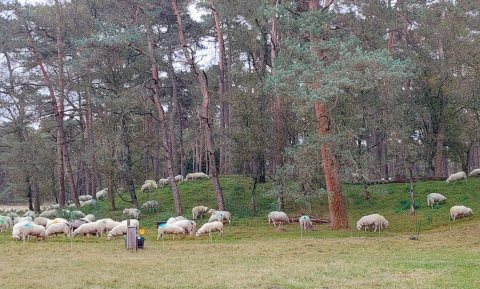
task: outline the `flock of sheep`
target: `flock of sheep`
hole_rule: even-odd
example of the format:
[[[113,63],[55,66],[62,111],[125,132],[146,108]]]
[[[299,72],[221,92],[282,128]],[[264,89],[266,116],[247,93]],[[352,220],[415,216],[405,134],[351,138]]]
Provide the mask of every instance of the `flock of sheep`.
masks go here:
[[[0,215],[0,233],[12,227],[12,237],[17,240],[26,240],[30,237],[37,237],[37,239],[44,239],[49,236],[61,234],[74,237],[80,235],[94,235],[99,236],[106,235],[108,240],[118,236],[123,236],[127,231],[127,220],[117,221],[110,219],[95,220],[95,216],[91,214],[87,215],[78,210],[71,211],[67,209],[61,209],[58,204],[48,206],[42,213],[37,216],[36,212],[26,211],[21,218],[15,210],[7,208],[3,212],[4,216]],[[172,217],[158,227],[157,241],[167,234],[177,235],[194,234],[198,237],[203,234],[210,234],[215,231],[223,234],[224,223],[231,223],[231,213],[227,211],[219,211],[203,206],[192,207],[192,221],[182,216]],[[371,214],[360,218],[355,226],[359,230],[363,229],[366,231],[372,229],[376,232],[388,227],[388,221],[381,214]],[[268,223],[275,227],[290,223],[290,219],[285,212],[273,211],[268,214]],[[450,208],[450,218],[454,220],[474,214],[472,209],[461,205],[457,205]],[[140,210],[136,208],[127,208],[122,212],[130,221],[129,225],[139,227],[138,221]],[[439,193],[430,193],[427,197],[427,205],[431,207],[440,202],[444,202],[448,199]],[[313,223],[309,216],[304,215],[299,218],[300,231],[313,229]],[[151,212],[158,210],[158,202],[153,199],[142,204],[141,209]],[[142,192],[159,188],[155,180],[146,180],[141,188]],[[463,171],[448,176],[447,183],[467,178],[467,176]],[[210,177],[203,173],[191,173],[186,176],[185,181],[206,178]],[[91,205],[95,201],[90,195],[80,196],[81,206]],[[195,221],[208,214],[210,215],[208,222],[204,224],[197,230],[197,225]],[[106,188],[96,193],[97,200],[104,200],[109,192]],[[169,184],[169,179],[159,179],[160,187]],[[480,169],[475,169],[468,175],[473,176],[480,175]],[[174,177],[176,182],[184,181],[183,175]],[[69,221],[58,216],[68,216]]]

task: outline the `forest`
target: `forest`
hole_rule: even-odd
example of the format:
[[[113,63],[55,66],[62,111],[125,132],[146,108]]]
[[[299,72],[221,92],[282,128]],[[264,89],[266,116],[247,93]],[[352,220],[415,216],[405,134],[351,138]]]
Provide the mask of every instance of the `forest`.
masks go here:
[[[79,197],[107,188],[110,210],[116,210],[115,195],[122,194],[135,207],[139,206],[136,189],[146,181],[168,178],[177,216],[182,214],[182,192],[173,177],[201,171],[210,176],[211,188],[218,210],[226,209],[219,176],[241,175],[250,179],[253,187],[267,181],[273,183],[268,194],[276,199],[280,211],[288,201],[324,194],[328,196],[332,229],[348,227],[342,187],[347,183],[370,185],[389,182],[414,182],[420,180],[445,180],[450,174],[460,171],[470,172],[480,166],[480,82],[480,5],[478,1],[380,0],[274,0],[210,1],[150,0],[55,0],[44,3],[22,4],[17,1],[2,1],[0,5],[0,203],[29,203],[31,210],[39,211],[42,203],[80,204]]]

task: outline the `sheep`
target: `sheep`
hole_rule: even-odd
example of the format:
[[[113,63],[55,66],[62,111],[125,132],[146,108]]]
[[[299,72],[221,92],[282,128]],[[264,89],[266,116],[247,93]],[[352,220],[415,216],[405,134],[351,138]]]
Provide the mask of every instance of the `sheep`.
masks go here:
[[[55,209],[51,209],[53,210],[49,210],[42,212],[39,216],[39,217],[43,217],[51,219],[52,218],[56,218],[58,214],[58,211]]]
[[[357,228],[359,231],[363,227],[364,227],[366,232],[369,227],[373,226],[375,230],[373,231],[375,232],[384,228],[387,228],[389,224],[387,220],[382,216],[378,214],[372,214],[370,215],[364,216],[357,221]]]
[[[72,231],[76,229],[82,225],[86,223],[91,223],[87,220],[83,219],[76,219],[74,220],[69,222],[68,224],[69,224]]]
[[[50,219],[43,217],[37,217],[32,221],[36,224],[41,225],[45,227],[46,227],[49,221],[51,221]]]
[[[211,236],[211,232],[218,231],[219,231],[221,236],[223,233],[223,223],[218,221],[213,221],[215,222],[205,223],[196,233],[196,237],[198,237],[203,234],[207,233]]]
[[[167,178],[163,178],[159,179],[158,185],[162,188],[167,185],[169,184],[169,179]]]
[[[164,237],[162,236],[165,234],[172,234],[173,236],[173,240],[175,237],[175,235],[180,235],[180,234],[184,235],[185,233],[185,229],[179,226],[172,224],[163,224],[158,227],[158,231],[157,240]]]
[[[20,222],[27,221],[31,222],[34,220],[30,217],[14,217],[12,221],[13,221],[13,224],[16,224]]]
[[[96,222],[102,224],[103,230],[104,232],[108,234],[112,229],[121,224],[120,222],[115,221],[111,219],[101,219]]]
[[[94,205],[96,204],[96,200],[94,199],[92,199],[81,203],[80,206],[83,207],[87,206]]]
[[[311,220],[309,216],[305,215],[304,215],[300,217],[299,220],[300,229],[303,230],[308,230],[312,229],[313,225]]]
[[[18,217],[20,216],[16,213],[12,212],[8,212],[7,214],[6,212],[6,216],[12,219],[16,218],[14,217]]]
[[[139,213],[140,215],[140,210],[135,208],[127,208],[123,210],[123,214],[128,216],[129,217],[134,219],[138,219]]]
[[[39,237],[40,238],[45,241],[46,232],[45,228],[42,226],[29,221],[25,221],[17,224],[13,227],[12,236],[14,239],[19,240],[20,238],[25,242],[29,236],[36,236],[38,240]]]
[[[121,223],[110,230],[107,236],[107,239],[110,240],[114,237],[123,235],[127,233],[127,220],[125,220],[121,222]],[[139,227],[139,223],[138,220],[132,219],[130,221],[130,226],[134,226],[138,228]]]
[[[177,221],[184,220],[186,220],[186,218],[182,216],[178,216],[176,217],[172,217],[167,220],[166,224],[171,224]]]
[[[274,227],[276,227],[276,224],[279,223],[280,225],[287,224],[289,223],[289,219],[286,213],[285,213],[281,211],[273,211],[268,214],[268,221],[270,226],[273,222]]]
[[[142,186],[141,189],[142,194],[145,191],[152,191],[158,188],[158,187],[157,183],[153,180],[146,180]]]
[[[467,180],[467,176],[465,172],[461,171],[453,174],[452,174],[447,178],[446,183],[447,183],[463,179]]]
[[[213,209],[211,209],[208,211],[211,215],[208,221],[208,222],[219,221],[223,222],[227,220],[230,225],[231,219],[231,213],[227,211],[217,211]]]
[[[439,193],[430,193],[427,197],[427,205],[433,207],[435,203],[439,203],[447,200],[448,199]]]
[[[47,210],[55,209],[59,209],[60,208],[60,204],[50,204],[47,208]]]
[[[184,180],[184,179],[183,175],[178,175],[174,177],[175,182],[183,182]]]
[[[65,219],[61,218],[56,218],[52,220],[50,220],[48,221],[46,227],[45,225],[46,229],[53,224],[62,223],[67,223],[69,222]]]
[[[196,224],[194,221],[188,220],[182,220],[171,223],[184,229],[185,231],[185,233],[189,233],[189,235],[191,235],[195,232],[196,228]]]
[[[450,216],[454,222],[457,218],[467,217],[465,216],[473,215],[473,212],[471,208],[468,208],[462,205],[463,206],[453,206],[450,210]]]
[[[8,217],[4,216],[0,216],[0,232],[6,231],[11,225],[11,219]]]
[[[86,235],[91,235],[95,234],[97,237],[100,236],[101,236],[103,229],[102,225],[96,222],[91,222],[93,223],[86,223],[81,225],[76,229],[73,232],[73,237],[74,237],[81,234]]]
[[[71,228],[69,223],[64,223],[63,222],[59,223],[51,224],[46,230],[46,235],[47,237],[54,234],[57,236],[57,234],[62,233],[69,237],[70,233],[70,230]]]
[[[209,208],[205,206],[197,206],[192,208],[192,219],[195,220],[199,218],[203,218],[203,214],[207,213],[209,210]]]
[[[79,195],[79,200],[82,201],[87,201],[92,199],[93,197],[90,195],[81,195],[80,197]]]
[[[469,174],[469,176],[479,176],[480,174],[480,168],[479,168],[472,170]]]
[[[33,220],[36,216],[36,213],[32,211],[29,210],[27,211],[23,214],[23,217],[31,217]]]
[[[208,178],[206,179],[210,178],[209,176],[202,172],[199,172],[195,173],[190,173],[186,175],[185,181],[201,179]]]
[[[108,188],[105,188],[97,192],[96,193],[96,199],[98,200],[102,200],[106,199],[106,198],[108,194]],[[88,199],[87,201],[89,201]]]
[[[141,209],[144,209],[148,211],[149,212],[154,212],[158,210],[159,205],[157,201],[155,200],[151,200],[149,201],[148,201],[143,204],[142,203]]]
[[[90,222],[94,222],[96,218],[95,217],[93,214],[89,214],[80,219],[88,220]]]

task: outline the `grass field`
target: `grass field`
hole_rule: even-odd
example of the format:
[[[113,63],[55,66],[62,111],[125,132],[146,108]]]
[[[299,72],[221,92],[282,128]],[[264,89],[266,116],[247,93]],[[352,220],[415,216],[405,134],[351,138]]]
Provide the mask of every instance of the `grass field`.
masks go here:
[[[164,219],[172,214],[171,195],[166,188],[147,195],[140,195],[140,203],[148,199],[157,199],[162,206],[159,213],[141,215],[141,224],[146,230],[146,248],[135,253],[125,251],[122,238],[107,242],[104,238],[77,238],[72,241],[64,237],[49,238],[46,242],[29,241],[25,244],[13,241],[8,233],[0,233],[0,245],[2,249],[0,260],[0,288],[413,288],[480,288],[480,219],[476,213],[480,208],[480,180],[469,179],[467,183],[422,182],[414,185],[419,207],[416,218],[406,215],[408,194],[403,183],[371,186],[371,200],[365,200],[360,196],[361,186],[345,185],[350,222],[352,226],[361,215],[379,212],[389,220],[391,226],[381,234],[354,230],[331,231],[327,225],[318,225],[301,239],[297,224],[289,224],[283,232],[267,227],[265,214],[275,206],[274,201],[264,195],[269,185],[258,187],[259,212],[255,217],[249,210],[251,187],[248,179],[237,177],[221,178],[228,208],[232,211],[234,218],[231,226],[226,225],[224,236],[214,236],[212,244],[206,236],[195,239],[189,236],[173,241],[168,236],[164,243],[156,240],[154,221]],[[214,200],[210,181],[180,184],[185,214],[189,218],[189,208],[198,204],[213,205]],[[474,216],[449,224],[448,209],[459,203],[473,208]],[[121,217],[121,209],[130,205],[118,201],[119,211],[109,212],[105,201],[88,210],[100,216]],[[440,192],[448,198],[448,202],[431,209],[426,207],[426,195],[431,192]],[[312,215],[328,217],[326,201],[322,196],[313,199]],[[287,211],[290,215],[299,215],[303,208],[290,201]],[[415,228],[415,219],[422,229],[418,242],[409,240]]]

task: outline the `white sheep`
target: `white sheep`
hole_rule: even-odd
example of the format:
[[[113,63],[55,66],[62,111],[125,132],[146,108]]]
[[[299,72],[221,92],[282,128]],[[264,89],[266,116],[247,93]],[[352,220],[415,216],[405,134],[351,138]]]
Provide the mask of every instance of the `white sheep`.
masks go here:
[[[121,222],[121,223],[110,230],[107,236],[107,239],[110,240],[114,237],[123,235],[127,233],[127,220],[125,220]],[[139,227],[139,223],[138,220],[131,219],[130,222],[130,226]]]
[[[172,217],[167,220],[166,224],[171,224],[177,221],[184,220],[186,220],[186,218],[182,216],[178,216],[176,217]]]
[[[286,213],[285,213],[281,211],[273,211],[268,214],[268,219],[269,225],[273,224],[275,228],[276,226],[276,224],[279,223],[280,225],[287,224],[289,223],[289,219]]]
[[[206,179],[210,178],[209,176],[202,172],[199,172],[195,173],[190,173],[186,175],[185,181],[201,179],[208,178]]]
[[[203,234],[207,233],[211,236],[211,232],[219,231],[221,236],[223,233],[223,223],[218,221],[214,221],[214,222],[205,223],[196,233],[196,237],[198,237]]]
[[[29,236],[34,236],[38,238],[45,239],[46,233],[45,228],[42,226],[29,221],[25,221],[17,224],[13,227],[12,236],[13,238],[18,240],[21,239],[25,242]]]
[[[91,222],[93,223],[87,223],[83,224],[73,231],[73,237],[83,234],[84,235],[91,235],[95,234],[97,237],[102,235],[103,228],[101,224],[96,222]]]
[[[185,229],[176,225],[172,224],[163,224],[158,227],[158,231],[157,240],[164,237],[162,236],[165,234],[172,234],[173,236],[173,240],[175,237],[175,235],[184,235],[185,233]]]
[[[304,215],[299,218],[299,223],[301,230],[308,230],[312,229],[313,225],[313,224],[309,216],[305,215]]]
[[[60,208],[60,204],[50,204],[47,208],[47,210],[55,209],[59,209]]]
[[[91,222],[83,218],[81,219],[76,219],[72,221],[71,220],[68,224],[70,225],[70,230],[72,230],[72,231],[76,229],[82,225],[86,223],[90,223]]]
[[[56,224],[51,224],[46,230],[46,236],[49,236],[55,234],[56,237],[57,235],[58,234],[62,234],[62,233],[69,237],[70,233],[70,230],[71,228],[69,223],[54,223]]]
[[[161,188],[162,188],[167,185],[169,184],[169,179],[167,178],[160,178],[158,184]]]
[[[152,191],[158,188],[158,187],[157,183],[153,180],[146,180],[142,186],[141,189],[142,194],[145,191]]]
[[[138,219],[139,213],[140,215],[140,210],[135,208],[127,208],[123,210],[123,214],[128,216],[129,217],[134,219]]]
[[[175,182],[183,182],[184,180],[184,179],[183,175],[178,175],[174,177]]]
[[[13,224],[16,224],[20,222],[27,221],[31,222],[34,220],[30,217],[14,217],[13,220]]]
[[[4,216],[0,216],[0,232],[6,231],[11,225],[11,219],[8,217]]]
[[[32,221],[35,223],[39,225],[41,225],[45,227],[46,227],[49,221],[51,221],[50,219],[43,217],[37,217]]]
[[[108,194],[108,188],[105,188],[97,192],[96,193],[96,199],[99,200],[103,200],[107,198]],[[89,201],[91,200],[86,200]]]
[[[89,200],[84,202],[81,202],[80,205],[82,207],[93,205],[97,204],[96,203],[96,200],[94,199]]]
[[[476,176],[480,175],[480,168],[479,168],[472,170],[469,174],[469,176]]]
[[[190,236],[191,235],[195,232],[196,228],[196,224],[194,221],[188,220],[182,220],[171,223],[184,229],[185,231],[186,234],[187,232]]]
[[[447,183],[463,179],[467,180],[467,176],[465,172],[461,171],[453,174],[452,174],[447,178],[446,183]]]
[[[49,218],[49,219],[57,217],[58,213],[56,209],[51,209],[53,210],[48,210],[43,212],[38,216],[41,217]]]
[[[95,219],[95,215],[91,214],[89,214],[80,219],[88,220],[90,222],[94,222],[96,218]]]
[[[450,216],[454,222],[457,218],[460,218],[468,216],[473,214],[473,212],[471,208],[466,207],[462,205],[463,206],[453,206],[450,210]]]
[[[219,221],[221,222],[228,221],[229,225],[230,224],[231,220],[231,213],[227,211],[217,211],[213,209],[211,209],[208,211],[211,215],[208,221],[208,222]]]
[[[209,208],[205,206],[196,206],[192,208],[192,219],[194,220],[199,218],[203,218],[203,214],[207,213],[209,210]]]
[[[447,200],[448,199],[439,193],[430,193],[427,197],[427,205],[433,207],[435,203],[439,203]]]
[[[36,216],[36,213],[32,211],[29,210],[27,211],[23,214],[23,217],[31,217],[33,220]]]
[[[111,219],[101,219],[97,221],[96,222],[101,224],[104,232],[108,234],[112,229],[121,224],[120,222],[115,221]]]
[[[357,221],[357,226],[356,226],[359,231],[362,227],[365,228],[365,232],[366,230],[373,226],[375,230],[373,231],[375,232],[384,228],[387,228],[389,224],[387,220],[382,216],[378,214],[373,214],[365,216],[364,216]]]
[[[63,223],[67,223],[69,222],[65,219],[61,218],[56,218],[52,220],[49,220],[47,221],[47,225],[45,226],[48,230],[48,227],[52,225],[52,224]]]
[[[80,197],[79,195],[79,200],[82,201],[87,201],[92,199],[93,197],[90,195],[81,195]]]
[[[82,211],[76,210],[74,211],[73,211],[69,214],[70,218],[76,219],[78,218],[82,218],[86,216]]]
[[[143,204],[142,203],[141,209],[147,210],[149,212],[154,212],[158,210],[159,206],[158,202],[155,200],[152,200],[148,201]]]

